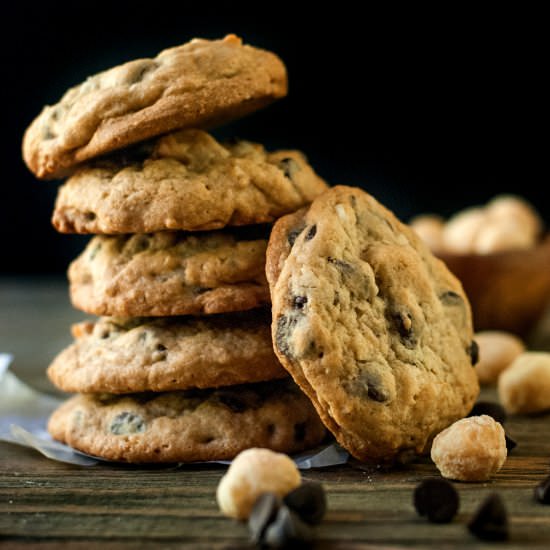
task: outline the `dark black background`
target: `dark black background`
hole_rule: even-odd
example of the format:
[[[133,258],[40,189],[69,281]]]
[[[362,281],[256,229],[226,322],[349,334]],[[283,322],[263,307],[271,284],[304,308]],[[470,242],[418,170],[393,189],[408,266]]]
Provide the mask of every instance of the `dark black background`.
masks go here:
[[[161,49],[182,43],[193,37],[217,38],[231,32],[241,35],[246,42],[275,51],[288,64],[290,96],[263,111],[215,132],[217,136],[235,135],[275,147],[299,148],[304,151],[319,174],[332,184],[360,185],[405,219],[428,210],[448,215],[459,208],[484,201],[500,191],[524,194],[550,220],[546,173],[541,162],[546,124],[542,122],[543,85],[546,68],[534,13],[526,19],[515,13],[500,14],[417,12],[385,15],[353,12],[335,4],[300,17],[293,8],[263,4],[264,14],[243,16],[206,4],[209,15],[189,14],[186,5],[112,3],[108,9],[94,5],[63,7],[17,5],[5,12],[1,40],[2,70],[1,186],[0,221],[4,245],[0,259],[1,273],[61,273],[82,247],[86,237],[56,235],[49,222],[58,183],[37,181],[21,162],[20,143],[25,128],[46,103],[55,103],[67,87],[77,84],[91,74],[137,57],[153,56]]]

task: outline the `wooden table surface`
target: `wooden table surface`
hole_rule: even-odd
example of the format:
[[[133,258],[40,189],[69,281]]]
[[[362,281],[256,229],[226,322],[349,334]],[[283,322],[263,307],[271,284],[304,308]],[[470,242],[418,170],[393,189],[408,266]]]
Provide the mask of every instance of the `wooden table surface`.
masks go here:
[[[103,464],[86,469],[51,461],[31,450],[0,442],[0,548],[89,549],[195,548],[199,549],[250,548],[245,525],[225,518],[217,511],[215,489],[225,469],[220,466],[154,467],[150,468]],[[329,509],[325,520],[317,529],[314,547],[343,549],[420,547],[427,548],[550,548],[550,507],[539,504],[533,500],[533,487],[550,473],[550,414],[533,417],[514,417],[507,422],[507,431],[519,443],[502,469],[491,482],[478,484],[455,483],[461,499],[460,512],[451,524],[434,525],[417,516],[412,505],[413,489],[419,481],[437,473],[435,467],[426,459],[398,470],[384,471],[355,463],[324,469],[304,471],[303,478],[322,482],[327,492]],[[69,307],[65,281],[59,279],[17,280],[0,278],[0,350],[14,353],[16,359],[13,369],[23,380],[44,391],[55,392],[45,378],[44,370],[54,354],[70,341],[69,324],[82,319],[82,315]],[[510,515],[511,540],[504,544],[483,544],[468,533],[466,524],[479,503],[494,490],[501,494]],[[495,392],[487,391],[483,397],[495,399]]]

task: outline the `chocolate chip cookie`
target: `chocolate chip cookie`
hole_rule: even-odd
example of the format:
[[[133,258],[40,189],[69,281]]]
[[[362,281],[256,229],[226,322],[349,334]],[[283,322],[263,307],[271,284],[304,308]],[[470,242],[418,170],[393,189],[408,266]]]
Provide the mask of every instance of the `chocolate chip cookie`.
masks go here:
[[[267,275],[271,290],[273,314],[272,334],[278,357],[315,406],[323,421],[340,443],[358,459],[380,461],[393,460],[401,454],[426,453],[433,437],[444,428],[469,412],[479,391],[474,367],[476,346],[472,342],[472,322],[469,304],[460,284],[412,231],[368,194],[357,188],[338,186],[318,197],[311,206],[277,221],[268,245],[267,258]]]
[[[209,314],[247,310],[270,302],[269,291],[265,275],[265,252],[270,228],[266,226],[246,226],[239,229],[201,233],[161,232],[146,234],[94,237],[83,252],[69,267],[70,294],[74,306],[88,313],[99,315],[131,317]]]
[[[109,234],[128,233],[145,233],[166,230],[181,230],[194,231],[218,229],[230,225],[243,225],[270,222],[284,214],[294,211],[308,203],[327,188],[323,180],[316,175],[302,154],[296,151],[280,151],[269,153],[260,145],[245,141],[238,141],[222,144],[202,130],[185,130],[164,136],[139,148],[81,167],[59,190],[52,222],[60,232]]]
[[[47,372],[53,383],[64,391],[86,393],[124,393],[150,391],[167,391],[194,388],[208,388],[269,380],[288,376],[273,353],[270,331],[270,317],[264,310],[199,318],[181,317],[139,319],[100,318],[96,323],[81,323],[74,326],[73,331],[76,341],[56,357]]]
[[[162,51],[156,58],[132,61],[90,77],[84,82],[68,91],[56,105],[46,107],[27,129],[23,143],[24,159],[31,171],[39,178],[47,179],[65,176],[77,164],[97,156],[176,129],[214,126],[254,111],[285,95],[287,91],[286,70],[281,60],[272,53],[246,45],[237,36],[229,35],[221,40],[209,40],[195,39],[183,45]]]
[[[294,453],[316,446],[325,438],[325,429],[310,402],[290,380],[232,387],[215,390],[199,390],[188,392],[148,393],[125,396],[99,395],[78,395],[68,400],[50,418],[48,429],[54,438],[88,454],[111,460],[139,463],[156,462],[186,462],[231,459],[243,450],[252,447],[263,447],[286,453]]]

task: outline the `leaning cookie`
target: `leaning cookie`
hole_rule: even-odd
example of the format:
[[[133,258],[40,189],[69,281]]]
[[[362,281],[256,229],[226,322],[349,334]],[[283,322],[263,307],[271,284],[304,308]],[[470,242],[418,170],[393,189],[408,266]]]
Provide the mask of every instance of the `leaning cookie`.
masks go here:
[[[253,447],[263,447],[286,453],[295,453],[318,445],[326,435],[325,429],[310,402],[291,381],[281,381],[200,391],[137,394],[128,396],[96,395],[79,395],[68,400],[50,418],[48,429],[53,438],[89,454],[111,460],[139,463],[156,462],[185,462],[232,459],[242,450]]]
[[[116,394],[149,391],[167,391],[194,388],[209,388],[270,380],[287,376],[273,352],[269,324],[269,316],[263,311],[254,311],[246,313],[199,318],[181,317],[138,319],[101,318],[95,323],[81,323],[72,327],[76,341],[57,356],[48,369],[48,376],[57,387],[67,392]]]
[[[328,191],[313,202],[310,208],[282,218],[275,225],[267,250],[267,275],[271,290],[273,314],[272,334],[278,357],[315,406],[325,424],[343,446],[359,459],[381,461],[394,459],[401,453],[422,453],[427,451],[432,438],[445,427],[468,413],[478,393],[478,384],[472,363],[475,358],[470,307],[459,282],[429,251],[416,235],[369,195],[357,188],[339,186]]]
[[[125,151],[111,157],[82,167],[59,189],[52,222],[58,231],[65,232],[108,234],[127,233],[145,233],[166,230],[181,230],[194,231],[218,229],[230,225],[244,225],[270,222],[307,204],[327,188],[325,182],[315,174],[303,155],[296,151],[280,151],[269,153],[260,145],[242,141],[221,144],[208,134],[200,130],[186,130],[167,135],[131,151]]]
[[[195,39],[184,45],[165,50],[155,58],[135,60],[90,77],[83,83],[67,91],[57,104],[45,107],[27,130],[23,142],[23,155],[28,167],[37,177],[47,179],[65,176],[75,165],[89,159],[179,128],[211,127],[254,111],[285,95],[287,91],[286,70],[281,60],[272,53],[245,45],[235,35],[228,35],[222,40],[210,40]]]
[[[73,306],[93,315],[130,317],[210,314],[246,310],[270,303],[269,289],[265,277],[265,252],[269,227],[244,227],[239,230],[198,233],[162,232],[147,234],[93,237],[83,253],[69,267],[70,294]]]

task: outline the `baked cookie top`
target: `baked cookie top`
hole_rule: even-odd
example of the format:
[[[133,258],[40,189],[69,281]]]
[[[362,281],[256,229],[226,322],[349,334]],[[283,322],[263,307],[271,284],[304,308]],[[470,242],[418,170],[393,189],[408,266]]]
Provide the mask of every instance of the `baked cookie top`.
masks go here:
[[[49,378],[59,388],[67,392],[117,394],[148,391],[165,391],[195,388],[209,388],[269,380],[288,376],[273,353],[268,315],[263,309],[247,313],[199,318],[190,317],[152,318],[101,318],[96,323],[86,322],[74,325],[73,331],[76,341],[58,355],[48,369]]]
[[[50,418],[48,429],[53,437],[81,451],[106,459],[136,463],[159,462],[185,462],[232,459],[242,450],[253,447],[262,447],[285,453],[293,453],[319,445],[327,433],[310,402],[290,380],[238,386],[214,390],[136,394],[127,396],[97,395],[78,395],[68,400]]]
[[[154,59],[138,59],[99,73],[67,91],[58,103],[52,106],[46,106],[26,131],[23,142],[23,156],[28,167],[38,178],[49,179],[65,176],[76,165],[84,161],[170,131],[183,128],[211,127],[245,115],[287,94],[287,81],[286,70],[281,60],[272,53],[246,45],[236,35],[229,35],[220,40],[195,39],[183,45],[162,51]]]
[[[92,237],[83,253],[69,266],[70,295],[74,306],[90,314],[130,317],[208,314],[247,310],[270,302],[269,290],[265,276],[265,252],[270,228],[266,226],[247,226],[238,229],[197,233],[172,232],[168,231],[149,234]]]
[[[459,282],[410,229],[368,194],[357,188],[337,186],[318,197],[309,208],[280,219],[274,227],[267,249],[267,275],[271,290],[273,315],[272,334],[278,357],[315,406],[325,424],[343,446],[359,459],[381,461],[396,459],[402,453],[421,453],[428,450],[434,435],[469,412],[478,393],[478,383],[472,364],[472,322],[469,304]]]
[[[219,229],[228,225],[243,225],[270,222],[284,214],[294,211],[308,203],[328,187],[316,174],[299,151],[280,151],[269,153],[260,145],[242,141],[221,144],[208,134],[200,130],[185,130],[164,136],[131,151],[127,151],[82,167],[59,189],[53,217],[53,225],[61,232],[110,234],[125,233],[145,233],[166,230],[182,230],[193,231]]]

